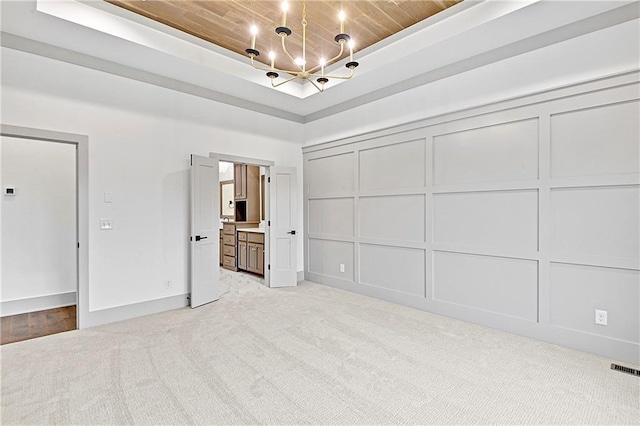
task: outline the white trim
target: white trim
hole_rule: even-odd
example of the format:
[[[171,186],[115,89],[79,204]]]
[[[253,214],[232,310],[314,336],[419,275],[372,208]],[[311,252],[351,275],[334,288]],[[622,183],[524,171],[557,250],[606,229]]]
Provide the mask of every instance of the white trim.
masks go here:
[[[209,157],[214,158],[220,161],[235,163],[242,163],[250,165],[265,167],[265,179],[270,180],[270,168],[275,165],[274,161],[224,154],[220,153],[210,152]],[[265,237],[264,252],[263,252],[265,261],[264,270],[264,281],[268,288],[270,285],[270,271],[266,260],[270,259],[270,227],[266,225],[269,219],[269,203],[270,185],[265,184],[265,216],[264,220],[265,224]],[[216,240],[220,238],[220,230],[218,229],[214,237]],[[218,183],[219,185],[219,176],[216,176]]]
[[[489,114],[537,104],[552,100],[557,100],[628,85],[637,84],[640,80],[640,68],[582,81],[530,93],[455,110],[400,124],[326,141],[308,144],[302,147],[303,154],[325,150],[351,144],[357,142],[372,139],[443,124],[470,118],[479,117]]]
[[[0,316],[3,317],[20,314],[69,306],[76,304],[76,292],[69,292],[65,293],[56,294],[4,301],[0,303]]]
[[[90,316],[86,320],[83,328],[92,327],[145,316],[176,309],[184,308],[189,306],[188,294],[184,294],[158,299],[152,300],[90,312]]]
[[[339,139],[303,148],[303,168],[305,172],[304,197],[305,218],[308,214],[310,200],[328,198],[353,198],[356,212],[358,199],[365,196],[413,193],[417,194],[426,193],[428,206],[433,206],[433,194],[474,193],[493,191],[538,191],[538,251],[519,250],[437,243],[433,241],[433,234],[427,235],[426,242],[377,240],[360,236],[356,225],[353,236],[336,236],[328,234],[310,234],[306,223],[304,233],[304,254],[305,276],[307,280],[482,325],[636,364],[639,360],[640,346],[639,342],[621,339],[605,333],[595,334],[552,324],[550,316],[550,263],[563,263],[639,271],[640,266],[638,257],[618,257],[572,253],[553,253],[550,246],[550,190],[582,188],[638,187],[640,177],[637,173],[551,178],[551,117],[556,114],[624,103],[640,100],[640,69],[631,71],[474,107]],[[308,162],[321,158],[350,154],[354,156],[354,183],[358,177],[358,154],[364,150],[412,140],[421,132],[426,137],[427,153],[425,164],[433,166],[433,160],[429,155],[434,137],[447,134],[532,119],[538,121],[538,178],[519,181],[505,181],[440,185],[431,181],[433,174],[428,172],[424,188],[405,188],[397,190],[362,191],[356,183],[353,190],[311,197],[309,193],[310,179]],[[466,306],[433,298],[432,254],[443,251],[475,255],[521,259],[538,262],[538,317],[533,321],[472,306]],[[358,249],[360,244],[372,244],[422,249],[426,251],[425,297],[405,293],[397,289],[379,287],[363,283],[358,275],[359,267]],[[352,242],[354,246],[354,280],[341,279],[310,269],[309,241],[315,239]],[[433,209],[426,208],[426,232],[433,232]]]
[[[77,315],[76,322],[78,329],[85,328],[89,318],[89,283],[88,250],[88,236],[89,232],[88,221],[88,136],[84,135],[2,124],[0,128],[0,134],[4,136],[61,143],[68,143],[77,145],[76,157],[77,197],[77,235],[79,246],[77,253],[77,275],[78,279],[76,295]]]

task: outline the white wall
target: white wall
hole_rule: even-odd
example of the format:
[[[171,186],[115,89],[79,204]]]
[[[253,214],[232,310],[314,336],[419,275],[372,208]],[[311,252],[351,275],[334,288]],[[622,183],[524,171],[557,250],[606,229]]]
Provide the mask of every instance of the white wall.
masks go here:
[[[403,92],[321,119],[305,124],[305,146],[308,146],[407,123],[475,106],[498,101],[638,68],[640,64],[640,20],[631,21],[504,60]]]
[[[2,315],[9,315],[60,306],[57,302],[61,297],[74,302],[77,282],[76,259],[76,160],[75,145],[2,137],[1,187],[12,186],[16,188],[16,196],[2,195],[2,225],[1,229],[2,257],[2,279],[1,289]],[[47,297],[67,293],[73,294],[56,297]]]
[[[640,363],[640,89],[638,20],[573,40],[429,85],[307,125],[305,155],[306,279],[629,362]],[[548,89],[587,77],[598,80],[520,98],[512,97],[525,89]],[[595,324],[595,309],[609,311],[608,325]],[[480,99],[495,101],[494,105],[473,109]],[[614,48],[615,42],[633,46],[630,50]],[[433,113],[449,109],[457,112],[433,117]],[[357,136],[363,130],[379,130],[393,124],[397,126]],[[470,98],[465,100],[460,89],[467,89]],[[631,71],[613,77],[611,71]],[[326,140],[326,134],[346,139]],[[313,140],[324,140],[326,144],[312,144]],[[555,74],[564,69],[568,75]]]
[[[7,124],[89,135],[89,310],[95,311],[188,293],[189,155],[216,152],[275,161],[276,165],[297,167],[301,177],[301,155],[302,125],[100,72],[8,49],[2,48],[2,122]],[[114,227],[111,231],[99,231],[99,218],[112,218]],[[103,203],[106,190],[113,193],[113,203]],[[302,241],[299,242],[298,270],[302,270]],[[164,289],[166,280],[172,280],[172,288]]]

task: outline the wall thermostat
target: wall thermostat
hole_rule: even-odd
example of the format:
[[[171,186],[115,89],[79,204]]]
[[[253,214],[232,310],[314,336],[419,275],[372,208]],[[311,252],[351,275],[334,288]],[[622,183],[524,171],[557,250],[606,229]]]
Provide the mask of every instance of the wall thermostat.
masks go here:
[[[5,187],[4,190],[4,195],[13,196],[16,194],[16,190],[15,187]]]

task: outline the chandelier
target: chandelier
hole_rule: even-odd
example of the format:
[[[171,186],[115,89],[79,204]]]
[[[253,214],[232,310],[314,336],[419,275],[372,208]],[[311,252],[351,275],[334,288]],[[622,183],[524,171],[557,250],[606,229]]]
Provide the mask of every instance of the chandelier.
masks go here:
[[[291,60],[294,69],[281,69],[275,67],[275,54],[272,50],[269,55],[271,62],[270,68],[257,65],[255,59],[260,53],[256,48],[256,38],[258,31],[256,26],[251,27],[251,47],[245,50],[253,67],[262,71],[266,71],[266,76],[270,78],[272,87],[277,87],[296,79],[308,80],[320,93],[324,91],[325,84],[331,79],[349,80],[353,77],[355,69],[359,64],[353,60],[354,43],[350,36],[344,32],[345,14],[342,10],[339,14],[340,32],[334,39],[339,46],[339,53],[334,57],[328,60],[320,59],[318,64],[311,68],[307,69],[306,52],[306,29],[307,25],[306,14],[306,0],[303,0],[302,17],[301,23],[302,29],[302,55],[294,59],[287,49],[286,40],[293,32],[286,26],[288,6],[288,2],[284,0],[282,4],[282,25],[275,29],[276,34],[280,35],[283,53]],[[340,59],[345,51],[345,43],[349,48],[349,61],[345,66],[350,72],[346,75],[325,75],[325,68]],[[276,83],[281,73],[285,73],[292,76]]]

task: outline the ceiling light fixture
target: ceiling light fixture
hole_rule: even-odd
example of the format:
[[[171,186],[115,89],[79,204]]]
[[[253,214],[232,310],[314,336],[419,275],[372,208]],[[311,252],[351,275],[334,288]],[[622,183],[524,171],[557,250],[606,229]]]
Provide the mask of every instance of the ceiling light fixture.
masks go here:
[[[307,25],[306,14],[306,0],[303,0],[302,18],[301,22],[302,28],[302,55],[295,58],[287,51],[286,40],[293,32],[286,26],[288,4],[286,0],[282,4],[282,25],[276,28],[275,32],[281,37],[282,49],[286,55],[297,68],[292,70],[275,68],[275,52],[270,52],[269,56],[271,61],[269,68],[256,65],[255,59],[260,53],[256,48],[256,39],[258,31],[256,26],[251,27],[251,48],[244,50],[250,59],[252,67],[265,72],[270,79],[273,87],[277,87],[293,80],[300,79],[309,81],[318,91],[323,92],[326,83],[331,79],[349,80],[353,77],[355,69],[359,64],[353,60],[354,43],[350,36],[343,31],[346,17],[344,11],[340,11],[339,17],[340,27],[340,33],[335,36],[334,41],[340,45],[340,53],[326,62],[323,57],[315,67],[307,70],[306,51],[306,29]],[[349,48],[349,62],[344,66],[350,71],[348,75],[325,75],[325,67],[341,59],[345,51],[345,43]],[[282,72],[293,76],[283,81],[275,82]]]

